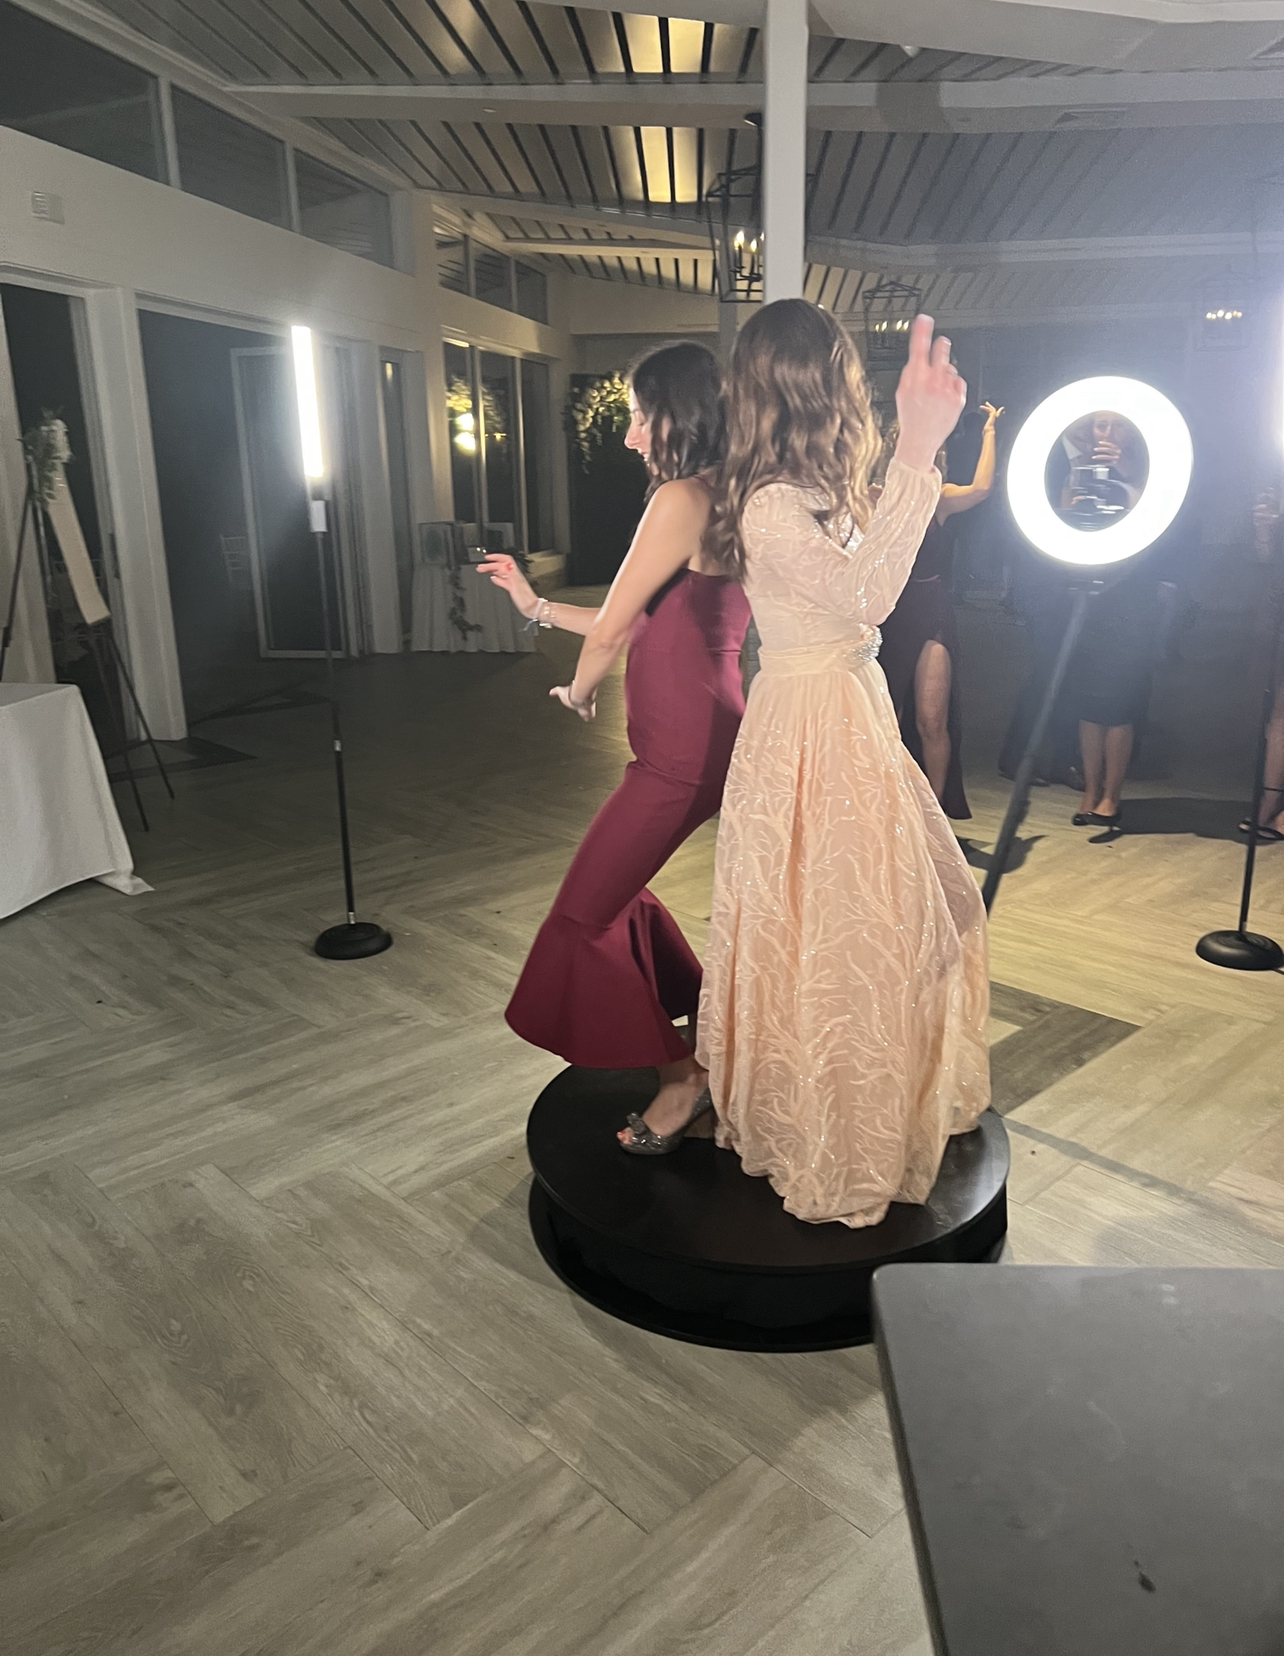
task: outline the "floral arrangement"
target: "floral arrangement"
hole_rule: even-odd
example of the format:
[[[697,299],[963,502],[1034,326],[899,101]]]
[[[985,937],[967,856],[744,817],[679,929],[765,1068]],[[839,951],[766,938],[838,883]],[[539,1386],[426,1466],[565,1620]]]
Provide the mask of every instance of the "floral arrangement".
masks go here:
[[[580,454],[582,465],[587,469],[595,450],[599,448],[608,432],[625,430],[631,419],[628,382],[617,372],[591,381],[571,402],[568,409],[568,426]]]

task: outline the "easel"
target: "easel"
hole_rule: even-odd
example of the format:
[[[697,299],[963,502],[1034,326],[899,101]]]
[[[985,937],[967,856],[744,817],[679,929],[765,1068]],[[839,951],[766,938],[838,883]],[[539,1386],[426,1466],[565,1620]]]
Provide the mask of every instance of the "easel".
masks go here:
[[[109,616],[105,621],[85,626],[85,637],[95,667],[114,741],[120,744],[115,752],[104,755],[105,764],[120,756],[144,831],[151,831],[130,756],[131,745],[112,690],[107,661],[114,663],[120,681],[126,687],[143,736],[143,744],[149,747],[171,801],[176,796],[116,640]],[[29,524],[36,544],[47,611],[53,609],[53,569],[50,538],[34,458],[23,449],[27,479],[4,625],[0,632],[0,682],[12,640]]]

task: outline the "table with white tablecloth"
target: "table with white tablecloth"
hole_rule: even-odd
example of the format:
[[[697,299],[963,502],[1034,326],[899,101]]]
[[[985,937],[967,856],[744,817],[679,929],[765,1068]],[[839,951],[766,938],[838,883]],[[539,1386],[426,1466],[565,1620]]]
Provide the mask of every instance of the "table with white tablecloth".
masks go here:
[[[449,618],[455,596],[449,567],[443,563],[418,562],[413,574],[411,648],[416,651],[505,653],[524,653],[536,649],[535,633],[519,614],[506,592],[495,586],[487,576],[478,573],[476,564],[461,564],[457,575],[463,593],[465,619],[477,629],[463,633]]]
[[[117,812],[103,760],[78,689],[72,685],[0,684],[0,918],[6,917],[71,884],[95,878],[131,896],[151,888],[134,876],[132,855]]]

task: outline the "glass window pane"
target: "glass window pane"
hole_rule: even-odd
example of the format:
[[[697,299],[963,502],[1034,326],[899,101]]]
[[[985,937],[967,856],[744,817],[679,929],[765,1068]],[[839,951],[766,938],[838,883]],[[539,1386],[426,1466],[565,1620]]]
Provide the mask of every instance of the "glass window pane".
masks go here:
[[[156,180],[164,177],[156,78],[4,1],[0,0],[0,124]]]
[[[296,152],[296,174],[302,234],[331,246],[390,266],[392,262],[391,214],[389,196],[304,153]]]
[[[481,352],[479,356],[482,393],[482,414],[486,513],[485,520],[485,545],[496,548],[520,546],[522,539],[517,470],[516,359],[493,352]]]
[[[285,146],[277,139],[195,97],[175,88],[172,94],[181,186],[185,191],[274,224],[285,226],[289,223],[285,168]]]
[[[516,268],[517,312],[544,325],[548,323],[547,290],[547,279],[543,272],[518,262]]]
[[[467,261],[467,238],[438,230],[436,234],[439,284],[443,288],[454,292],[465,293],[469,292]]]
[[[474,404],[471,367],[471,351],[463,346],[447,343],[444,348],[447,407],[455,520],[475,526],[479,520],[477,479],[478,443],[478,425]]]
[[[513,307],[511,287],[511,273],[512,261],[505,255],[475,244],[473,251],[474,293],[478,299],[511,311]]]
[[[521,363],[521,385],[523,428],[523,456],[526,496],[528,538],[527,549],[533,552],[553,550],[555,543],[552,494],[553,453],[553,432],[550,375],[547,363],[524,359]]]

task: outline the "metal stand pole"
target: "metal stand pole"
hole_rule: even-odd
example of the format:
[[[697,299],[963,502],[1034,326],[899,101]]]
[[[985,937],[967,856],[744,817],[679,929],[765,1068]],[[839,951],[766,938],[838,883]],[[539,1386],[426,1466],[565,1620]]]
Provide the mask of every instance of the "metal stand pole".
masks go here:
[[[1277,586],[1271,652],[1263,698],[1263,707],[1256,755],[1250,823],[1238,923],[1234,930],[1214,931],[1202,937],[1196,945],[1196,955],[1209,963],[1232,969],[1260,971],[1278,970],[1284,964],[1284,950],[1274,939],[1247,931],[1257,846],[1259,842],[1259,817],[1265,786],[1265,776],[1269,731],[1276,696],[1282,623],[1284,619],[1284,595]]]
[[[119,676],[128,690],[136,717],[143,732],[144,741],[151,752],[171,800],[176,797],[165,766],[129,674],[109,619],[105,629],[105,637]]]
[[[357,921],[343,755],[340,706],[336,688],[330,620],[330,595],[327,568],[327,510],[325,500],[313,500],[309,502],[311,526],[317,550],[328,693],[330,702],[336,785],[347,918],[345,923],[326,929],[316,939],[314,946],[317,955],[330,959],[353,959],[370,957],[391,947],[392,936],[376,923]]]
[[[987,914],[991,911],[1017,831],[1026,814],[1032,782],[1046,730],[1072,655],[1085,621],[1090,600],[1102,588],[1103,582],[1075,589],[1072,610],[1044,696],[1015,776],[1011,798],[994,850],[982,893]]]

